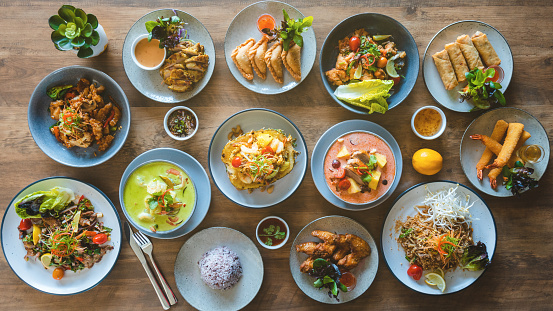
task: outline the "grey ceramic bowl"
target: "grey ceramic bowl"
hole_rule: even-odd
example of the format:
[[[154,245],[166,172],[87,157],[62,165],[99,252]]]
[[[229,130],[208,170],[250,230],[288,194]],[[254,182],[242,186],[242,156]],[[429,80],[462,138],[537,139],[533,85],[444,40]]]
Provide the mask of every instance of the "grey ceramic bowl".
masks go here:
[[[131,119],[129,103],[124,91],[110,76],[96,69],[79,66],[70,66],[56,70],[48,75],[38,84],[30,98],[28,110],[28,123],[31,134],[37,145],[47,156],[64,165],[75,167],[89,167],[101,164],[115,155],[125,143],[129,131]],[[103,95],[106,100],[111,96],[121,110],[122,114],[118,127],[115,137],[111,145],[107,150],[100,152],[96,143],[92,144],[90,148],[83,148],[75,147],[68,149],[61,144],[50,131],[50,127],[57,122],[51,119],[48,107],[52,100],[47,96],[46,92],[49,88],[60,85],[69,84],[75,85],[81,78],[85,78],[92,82],[105,87]]]
[[[353,112],[361,114],[367,114],[367,110],[356,106],[351,105],[338,99],[334,96],[335,86],[328,82],[325,72],[335,67],[338,51],[337,47],[339,41],[356,30],[362,28],[366,30],[372,35],[391,35],[399,50],[405,51],[407,54],[406,66],[402,73],[406,77],[400,83],[398,87],[392,88],[393,93],[387,100],[390,110],[398,105],[410,94],[417,80],[419,69],[419,55],[416,43],[409,31],[400,23],[394,19],[385,15],[374,13],[361,13],[347,18],[334,27],[324,41],[319,57],[320,73],[324,86],[334,100],[345,108]]]

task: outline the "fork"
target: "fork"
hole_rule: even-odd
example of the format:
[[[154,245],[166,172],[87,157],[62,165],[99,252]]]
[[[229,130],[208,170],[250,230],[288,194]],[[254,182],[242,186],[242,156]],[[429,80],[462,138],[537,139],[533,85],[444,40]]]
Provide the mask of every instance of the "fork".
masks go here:
[[[153,246],[150,240],[143,234],[139,230],[133,234],[136,241],[144,253],[148,255],[156,272],[164,290],[171,306],[177,303],[177,299],[175,295],[164,278],[156,264],[152,256]]]

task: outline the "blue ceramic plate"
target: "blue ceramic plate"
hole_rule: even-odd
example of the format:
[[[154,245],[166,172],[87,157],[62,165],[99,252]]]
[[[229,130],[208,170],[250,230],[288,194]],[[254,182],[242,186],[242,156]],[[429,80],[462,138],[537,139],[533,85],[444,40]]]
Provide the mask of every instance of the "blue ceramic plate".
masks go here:
[[[401,178],[403,163],[400,147],[392,135],[386,129],[375,123],[364,120],[349,120],[337,124],[326,131],[319,139],[313,150],[311,161],[311,169],[312,175],[315,185],[323,197],[328,201],[338,207],[348,210],[354,210],[356,211],[370,209],[384,202],[395,190]],[[377,135],[386,142],[392,151],[396,165],[396,173],[392,184],[386,193],[376,200],[365,204],[354,204],[346,202],[338,198],[330,189],[326,181],[324,173],[324,160],[330,146],[339,138],[348,133],[357,131],[368,132]]]
[[[180,150],[169,148],[158,148],[144,152],[133,160],[127,167],[122,176],[119,191],[119,198],[122,209],[127,219],[136,229],[149,236],[161,239],[171,239],[180,237],[194,230],[204,219],[209,209],[211,200],[211,188],[208,176],[201,164],[190,155]],[[194,184],[196,191],[196,204],[193,212],[189,219],[183,225],[174,231],[162,233],[156,233],[135,224],[128,214],[124,207],[123,192],[126,182],[132,172],[138,167],[146,163],[156,161],[162,161],[175,163],[185,171]]]
[[[492,262],[496,247],[497,235],[494,217],[486,203],[476,192],[464,185],[450,181],[434,181],[413,186],[402,193],[396,200],[390,209],[383,225],[381,237],[382,254],[390,270],[399,281],[412,290],[429,295],[442,295],[457,292],[473,284],[485,271],[464,271],[458,268],[445,274],[446,287],[443,293],[435,286],[426,285],[424,275],[417,281],[407,275],[409,264],[405,257],[405,251],[397,241],[399,234],[396,230],[396,220],[405,221],[408,216],[414,217],[418,212],[413,208],[417,205],[421,205],[425,197],[427,190],[433,192],[458,186],[456,193],[459,198],[469,198],[469,204],[473,204],[469,211],[472,217],[473,239],[475,243],[479,241],[485,243],[489,257]],[[424,271],[425,274],[432,271]]]
[[[434,63],[432,55],[443,50],[445,45],[456,40],[458,36],[465,34],[471,36],[477,31],[483,32],[488,38],[501,60],[500,66],[504,72],[504,77],[501,83],[502,87],[501,91],[505,92],[511,81],[513,72],[513,56],[509,45],[501,33],[493,27],[483,22],[470,20],[456,22],[449,25],[440,30],[430,41],[425,51],[422,64],[423,79],[428,90],[434,99],[443,106],[451,110],[459,112],[468,112],[475,106],[470,102],[465,101],[459,102],[459,92],[468,83],[464,82],[451,90],[446,90]]]
[[[216,59],[215,48],[211,37],[208,31],[202,23],[190,14],[179,10],[165,9],[160,9],[148,13],[135,22],[127,34],[123,46],[122,56],[124,69],[128,78],[136,89],[145,96],[156,101],[166,103],[177,103],[185,101],[197,95],[208,83],[213,73]],[[163,83],[158,70],[144,70],[138,67],[134,62],[131,55],[131,50],[133,42],[141,35],[148,33],[145,27],[145,22],[150,21],[154,21],[160,16],[166,17],[173,16],[175,11],[186,24],[186,29],[190,39],[203,45],[206,53],[209,57],[209,63],[207,71],[205,75],[194,87],[191,91],[182,93],[174,92],[167,88],[167,85]]]
[[[266,79],[261,79],[254,71],[254,76],[253,80],[248,80],[244,78],[232,60],[231,55],[234,49],[248,39],[253,38],[257,41],[262,38],[262,34],[257,27],[257,21],[260,16],[264,14],[269,14],[273,16],[278,26],[283,19],[283,8],[289,14],[290,18],[296,19],[305,17],[302,13],[289,4],[277,1],[261,1],[248,6],[238,13],[230,24],[225,37],[224,48],[226,61],[230,71],[237,81],[245,87],[257,93],[264,94],[279,94],[290,90],[297,86],[307,77],[313,66],[316,56],[316,39],[313,27],[309,27],[307,31],[302,34],[304,44],[301,53],[301,70],[302,78],[299,82],[294,79],[286,69],[282,66],[284,78],[284,82],[282,84],[275,81],[268,68],[266,74]],[[271,47],[273,43],[269,43],[269,48]]]
[[[392,88],[393,93],[387,100],[390,109],[395,107],[405,100],[412,90],[417,80],[419,69],[419,56],[416,43],[409,31],[400,23],[394,19],[385,15],[374,13],[361,13],[347,18],[334,27],[325,40],[321,49],[319,57],[320,73],[324,86],[332,98],[343,107],[353,112],[361,114],[367,114],[367,110],[360,107],[354,106],[340,100],[334,96],[334,92],[337,87],[328,82],[324,72],[335,68],[338,51],[338,42],[342,39],[356,30],[362,28],[368,31],[370,35],[392,35],[398,50],[407,52],[406,63],[403,72],[405,79],[402,79],[398,87]]]
[[[374,280],[377,273],[379,261],[378,250],[374,239],[366,228],[356,221],[350,218],[342,216],[326,216],[315,220],[304,227],[297,235],[291,247],[289,260],[291,273],[297,285],[306,295],[315,300],[323,303],[332,304],[341,304],[355,299],[362,295],[370,286]],[[338,297],[340,301],[328,296],[328,289],[318,289],[313,286],[314,278],[300,271],[300,265],[308,258],[307,254],[296,252],[296,246],[302,243],[309,242],[323,242],[310,234],[315,230],[322,230],[340,234],[354,234],[366,241],[371,248],[371,252],[369,256],[361,260],[358,266],[351,270],[357,279],[356,287],[352,291],[339,293]]]
[[[289,119],[277,112],[266,109],[247,109],[239,112],[230,117],[221,124],[215,133],[211,141],[208,155],[209,169],[212,178],[215,184],[224,195],[235,203],[245,207],[256,208],[262,208],[272,206],[285,200],[295,192],[301,183],[306,174],[308,159],[308,153],[304,138],[299,130]],[[295,150],[301,153],[297,156],[295,165],[289,174],[274,183],[274,190],[271,194],[255,189],[251,194],[246,190],[237,190],[230,181],[227,173],[225,165],[221,160],[222,151],[228,141],[228,135],[236,125],[240,125],[244,133],[254,130],[259,130],[263,128],[269,129],[281,129],[285,133],[296,139],[296,145]]]
[[[49,74],[38,84],[30,98],[28,112],[28,123],[31,134],[37,145],[47,156],[64,165],[75,167],[89,167],[101,164],[115,155],[123,146],[128,135],[131,119],[129,103],[123,90],[110,76],[98,70],[80,66],[72,66],[59,69]],[[107,101],[110,95],[121,109],[122,115],[114,139],[111,145],[107,150],[100,152],[96,143],[87,148],[75,147],[68,149],[60,143],[50,131],[50,127],[57,122],[50,118],[49,105],[52,100],[46,93],[49,88],[60,85],[69,84],[75,85],[81,78],[85,78],[92,82],[105,87],[103,97]]]
[[[97,188],[87,183],[69,177],[50,177],[32,183],[19,192],[12,200],[7,208],[2,221],[1,236],[2,249],[7,262],[16,275],[24,282],[35,289],[49,294],[60,295],[72,295],[86,291],[94,287],[104,280],[111,271],[117,261],[121,248],[121,239],[122,235],[119,215],[113,204],[107,196]],[[14,204],[23,197],[33,192],[49,190],[57,186],[72,189],[76,195],[83,195],[90,200],[95,208],[95,212],[100,212],[105,215],[99,219],[105,226],[112,229],[111,238],[108,244],[114,246],[113,250],[107,252],[100,262],[96,263],[92,268],[82,270],[78,272],[66,271],[64,276],[60,281],[52,278],[53,268],[46,270],[39,259],[32,258],[25,262],[24,257],[27,253],[19,236],[18,225],[22,219],[16,214]]]

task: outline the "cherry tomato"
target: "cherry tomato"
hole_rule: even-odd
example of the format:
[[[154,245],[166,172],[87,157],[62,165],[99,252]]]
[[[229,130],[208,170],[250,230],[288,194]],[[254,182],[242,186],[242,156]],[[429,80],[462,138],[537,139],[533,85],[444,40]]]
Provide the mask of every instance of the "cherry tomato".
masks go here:
[[[106,242],[107,242],[108,238],[106,234],[102,233],[95,235],[92,240],[94,244],[102,244]]]
[[[351,51],[357,51],[359,49],[360,45],[360,41],[359,37],[355,36],[354,36],[350,38],[349,42],[349,46]]]
[[[345,177],[345,169],[341,168],[340,168],[336,170],[334,176],[332,177],[336,178],[341,179]]]
[[[236,168],[240,167],[240,166],[242,163],[242,161],[240,157],[239,156],[235,156],[237,157],[233,158],[232,162],[232,166]]]
[[[264,147],[261,152],[263,154],[269,153],[270,154],[274,154],[274,152],[272,148],[268,145],[269,146]]]
[[[348,179],[344,179],[339,182],[338,187],[342,190],[347,190],[351,185],[351,183]]]
[[[57,280],[61,280],[63,278],[64,274],[64,269],[59,267],[53,271],[53,278]]]
[[[392,79],[394,83],[394,85],[400,84],[399,83],[401,79],[401,77],[395,77],[397,78],[392,78]]]
[[[407,272],[407,274],[413,278],[415,280],[420,280],[420,277],[421,279],[423,273],[423,269],[419,266],[415,264],[412,264],[409,268]]]
[[[86,231],[86,236],[91,237],[93,237],[97,235],[98,233],[94,231]]]
[[[32,223],[30,219],[28,218],[26,219],[22,219],[20,223],[19,228],[21,230],[27,230],[31,228],[32,227]]]
[[[387,61],[386,57],[380,57],[377,62],[376,66],[380,68],[384,68],[386,66],[387,62]]]

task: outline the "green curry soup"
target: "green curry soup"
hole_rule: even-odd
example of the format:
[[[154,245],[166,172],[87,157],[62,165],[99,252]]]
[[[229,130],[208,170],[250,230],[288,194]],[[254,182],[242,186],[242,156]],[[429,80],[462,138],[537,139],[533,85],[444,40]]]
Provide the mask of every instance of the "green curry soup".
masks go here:
[[[194,186],[187,174],[175,165],[167,162],[152,162],[136,169],[129,177],[125,185],[123,197],[125,208],[134,222],[143,227],[155,231],[168,231],[174,229],[188,220],[192,213],[195,203],[195,191]]]

